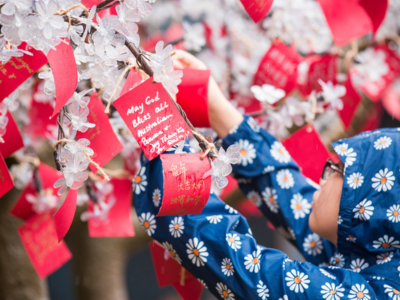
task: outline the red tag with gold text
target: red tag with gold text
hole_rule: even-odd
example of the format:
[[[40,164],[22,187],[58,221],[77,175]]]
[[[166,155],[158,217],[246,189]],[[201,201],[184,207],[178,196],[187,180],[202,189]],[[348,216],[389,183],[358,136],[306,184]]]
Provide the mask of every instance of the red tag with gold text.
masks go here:
[[[2,137],[4,141],[4,143],[0,143],[0,151],[3,155],[5,158],[9,156],[18,150],[24,147],[23,140],[17,125],[9,111],[8,113],[7,111],[6,117],[8,118],[8,122],[6,128],[6,132],[4,136]]]
[[[241,2],[249,15],[253,20],[256,23],[260,21],[268,12],[273,4],[273,0],[241,0]]]
[[[11,189],[14,185],[13,181],[11,177],[8,169],[1,152],[0,153],[0,197],[1,197]]]
[[[48,214],[43,214],[39,215],[35,215],[27,220],[27,221],[17,229],[22,242],[33,265],[40,278],[45,278],[59,268],[72,257],[71,253],[64,242],[58,243],[56,231],[51,216]]]
[[[191,131],[177,109],[161,83],[153,83],[153,77],[149,79],[120,97],[113,103],[135,138],[146,156],[150,161],[174,145],[183,140],[191,134]]]
[[[178,215],[197,214],[201,213],[209,198],[211,189],[211,176],[203,180],[203,175],[212,167],[207,159],[200,160],[202,153],[192,153],[188,154],[165,154],[161,155],[164,182],[162,206],[157,216]]]

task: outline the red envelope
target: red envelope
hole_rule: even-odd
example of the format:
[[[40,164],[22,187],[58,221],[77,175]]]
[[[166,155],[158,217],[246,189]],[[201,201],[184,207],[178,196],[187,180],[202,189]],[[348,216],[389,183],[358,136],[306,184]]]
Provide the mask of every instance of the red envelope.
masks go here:
[[[295,49],[287,46],[281,42],[275,42],[270,48],[262,59],[253,80],[253,85],[260,85],[267,84],[275,86],[277,88],[282,89],[288,94],[293,90],[296,85],[297,73],[297,66],[303,60],[298,54]]]
[[[0,143],[0,151],[3,155],[5,158],[9,156],[18,150],[24,147],[23,140],[17,125],[12,116],[10,112],[7,112],[6,116],[8,117],[8,123],[6,127],[6,132],[4,136],[3,135],[4,143]]]
[[[53,216],[56,231],[59,243],[62,240],[68,231],[72,223],[74,216],[76,208],[78,190],[69,189],[68,193],[63,203],[56,213]]]
[[[387,12],[389,1],[385,0],[381,1],[371,0],[360,0],[360,4],[364,9],[369,16],[371,20],[373,27],[373,33],[375,34],[379,28],[383,21]]]
[[[181,84],[179,86],[179,91],[176,96],[177,102],[185,112],[188,118],[194,127],[211,127],[209,122],[208,111],[208,85],[211,72],[210,70],[182,69],[183,75]]]
[[[256,24],[257,23],[267,14],[271,7],[273,3],[273,0],[241,0],[241,2],[247,12],[253,20]]]
[[[44,278],[59,268],[72,257],[71,253],[64,242],[58,243],[56,231],[50,215],[48,214],[43,214],[39,215],[35,215],[29,219],[17,229],[22,242],[33,265],[40,278]]]
[[[91,97],[88,107],[90,111],[87,122],[96,124],[95,128],[89,128],[85,133],[77,132],[77,139],[85,138],[90,141],[90,148],[95,152],[92,158],[101,168],[121,151],[123,147],[113,130],[109,121],[108,115],[104,112],[105,108],[100,99],[96,98],[98,94],[94,93]],[[90,167],[93,173],[97,172],[96,166],[90,165]]]
[[[135,235],[131,216],[131,206],[132,190],[131,181],[126,179],[112,179],[111,182],[114,187],[112,195],[115,199],[115,202],[108,213],[107,220],[100,223],[99,221],[93,221],[93,219],[88,219],[89,235],[92,237],[110,237],[133,236]],[[93,211],[93,202],[89,201],[89,211]],[[107,201],[109,201],[108,197]]]
[[[211,187],[211,175],[203,180],[203,176],[211,167],[208,159],[201,160],[202,153],[192,153],[188,154],[165,154],[161,155],[163,170],[164,184],[162,205],[157,216],[196,214],[201,213],[209,198]]]
[[[5,64],[0,64],[0,102],[9,95],[26,80],[31,76],[35,74],[43,65],[47,63],[47,59],[45,55],[40,51],[36,50],[24,42],[17,48],[28,51],[34,55],[32,56],[25,54],[21,57],[13,57]]]
[[[0,153],[0,198],[10,190],[14,185],[13,181],[11,177],[8,169],[1,152]]]
[[[161,83],[153,83],[153,77],[149,79],[117,99],[113,103],[135,138],[146,156],[150,161],[174,145],[185,139],[192,133]]]
[[[51,117],[54,117],[73,95],[75,91],[77,85],[78,79],[78,75],[76,63],[74,54],[71,45],[61,42],[57,47],[56,45],[56,50],[51,49],[47,56],[54,78],[56,89],[56,102],[55,107],[53,113]],[[66,37],[66,42],[70,43],[69,41]]]
[[[203,291],[204,287],[195,277],[192,278],[184,281],[184,285],[179,284],[181,283],[176,283],[172,284],[175,290],[176,290],[183,300],[199,300]],[[188,273],[187,271],[184,272]]]
[[[346,89],[346,95],[341,98],[343,102],[343,108],[342,110],[338,110],[338,113],[346,130],[348,129],[352,121],[354,115],[360,102],[362,101],[361,97],[354,88],[351,82],[351,80],[349,76],[344,85]]]
[[[322,142],[318,133],[313,126],[307,125],[297,131],[284,141],[283,144],[291,156],[297,163],[301,169],[303,174],[315,182],[319,182],[323,168],[327,159],[330,158],[330,153]]]

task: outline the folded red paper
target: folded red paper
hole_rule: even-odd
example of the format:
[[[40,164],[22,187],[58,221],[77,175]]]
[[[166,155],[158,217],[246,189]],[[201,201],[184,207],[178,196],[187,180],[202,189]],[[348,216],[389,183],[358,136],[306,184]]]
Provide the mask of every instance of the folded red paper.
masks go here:
[[[273,0],[241,0],[242,3],[245,9],[255,23],[257,23],[267,14],[271,7],[273,3]]]
[[[24,147],[23,140],[20,132],[17,125],[9,111],[6,115],[8,119],[8,122],[6,128],[6,132],[4,136],[2,137],[4,141],[4,143],[0,143],[0,151],[5,158],[9,156],[18,150]]]
[[[72,223],[75,213],[76,209],[77,197],[78,191],[76,190],[69,189],[68,193],[63,203],[56,213],[55,213],[53,217],[55,226],[59,243],[64,237],[68,231]]]
[[[0,197],[1,197],[11,189],[14,185],[13,181],[11,177],[8,169],[1,152],[0,153]]]

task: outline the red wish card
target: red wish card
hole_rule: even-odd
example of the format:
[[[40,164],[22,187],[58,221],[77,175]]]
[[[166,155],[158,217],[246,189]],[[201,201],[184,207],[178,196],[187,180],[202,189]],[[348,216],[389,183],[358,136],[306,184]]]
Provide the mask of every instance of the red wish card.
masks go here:
[[[55,213],[53,217],[57,235],[58,241],[62,240],[68,231],[72,223],[75,213],[76,208],[77,198],[78,191],[76,190],[69,189],[68,193],[63,203],[56,213]]]
[[[296,85],[297,73],[297,66],[303,60],[297,53],[295,49],[287,46],[281,42],[277,42],[272,45],[260,62],[257,72],[254,77],[253,82],[254,85],[260,85],[267,84],[275,86],[275,87],[284,90],[288,94],[293,90]]]
[[[379,28],[383,21],[387,12],[389,1],[383,0],[384,1],[368,0],[360,0],[360,4],[364,9],[369,16],[371,20],[373,27],[373,33],[375,34]]]
[[[110,181],[113,186],[113,192],[107,197],[106,202],[115,201],[108,212],[106,220],[89,218],[88,222],[89,234],[92,237],[112,237],[133,236],[135,235],[131,216],[131,208],[132,188],[131,181],[126,179],[113,179]],[[89,201],[89,212],[93,212],[93,202]],[[112,196],[114,199],[110,200]]]
[[[0,153],[0,197],[1,197],[11,189],[14,185],[13,181],[11,177],[8,169],[1,152]]]
[[[96,98],[98,94],[94,93],[91,97],[88,107],[90,111],[87,122],[96,124],[96,126],[87,130],[85,133],[77,132],[77,139],[85,138],[90,141],[90,147],[94,152],[93,159],[101,168],[122,150],[123,146],[118,139],[111,126],[108,116],[104,111],[105,109],[100,98]],[[90,165],[91,170],[95,173],[97,172],[96,167]]]
[[[132,68],[128,76],[122,89],[121,88],[120,96],[121,96],[130,91],[134,86],[142,81],[142,79],[139,73],[135,72],[134,68],[133,70]]]
[[[4,136],[2,137],[4,141],[4,143],[0,143],[0,151],[5,158],[9,156],[18,150],[24,147],[23,140],[17,125],[9,111],[8,113],[7,111],[6,117],[8,118],[8,122],[6,128],[6,132]]]
[[[351,81],[350,77],[349,76],[344,85],[346,89],[346,95],[341,98],[343,102],[343,109],[338,111],[338,113],[346,130],[348,129],[352,121],[354,115],[357,109],[358,105],[361,101],[361,97],[354,88]]]
[[[256,23],[260,21],[268,12],[273,4],[273,0],[241,0],[241,2],[249,15],[253,20]]]
[[[13,57],[5,64],[0,64],[0,102],[8,96],[26,80],[31,76],[35,74],[43,65],[47,63],[47,59],[45,55],[40,51],[36,50],[24,42],[17,48],[28,51],[34,55],[32,56],[25,54],[21,57]]]
[[[35,215],[30,218],[22,225],[18,229],[20,238],[34,267],[40,278],[45,278],[59,268],[72,257],[71,253],[64,242],[58,243],[56,231],[51,216],[48,214],[42,214],[40,215]]]
[[[177,109],[161,83],[153,83],[153,77],[149,79],[117,99],[113,103],[135,138],[146,156],[150,161],[174,145],[183,140],[191,134],[191,131]]]
[[[162,206],[157,216],[177,215],[196,214],[201,213],[209,198],[211,187],[211,176],[203,180],[203,175],[210,170],[211,166],[208,159],[200,159],[203,153],[191,153],[189,154],[165,154],[161,155],[164,182]]]
[[[395,86],[396,82],[386,90],[382,98],[382,104],[385,109],[389,114],[390,115],[400,121],[400,95]]]
[[[56,102],[55,107],[53,113],[51,117],[54,117],[73,95],[77,86],[78,76],[77,68],[74,54],[71,45],[61,42],[56,48],[56,50],[52,49],[49,52],[47,56],[54,78],[56,89]],[[65,42],[69,42],[67,38]]]
[[[297,131],[284,141],[283,144],[291,156],[297,163],[301,169],[303,174],[315,182],[318,183],[321,176],[324,165],[326,161],[330,156],[329,152],[321,140],[318,133],[313,126],[307,125]]]
[[[191,276],[193,278],[187,279],[185,277],[185,280],[182,285],[181,283],[176,283],[172,284],[175,290],[176,290],[183,300],[199,300],[203,291],[204,287],[195,277]],[[186,270],[184,272],[188,273]]]
[[[211,71],[209,70],[184,69],[183,72],[182,82],[179,86],[179,91],[176,96],[177,102],[185,112],[188,118],[194,127],[210,127],[208,115],[208,85]]]

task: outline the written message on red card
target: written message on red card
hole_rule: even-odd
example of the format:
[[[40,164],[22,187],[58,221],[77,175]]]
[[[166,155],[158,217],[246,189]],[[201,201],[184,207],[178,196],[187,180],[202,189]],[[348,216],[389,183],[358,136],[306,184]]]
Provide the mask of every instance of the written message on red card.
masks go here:
[[[122,96],[113,103],[148,159],[151,160],[190,135],[191,131],[175,106],[162,84],[152,82],[153,78],[151,78],[146,81]]]
[[[167,154],[161,155],[164,182],[162,206],[157,216],[196,214],[201,213],[209,198],[211,187],[211,176],[203,180],[203,175],[212,167],[207,159],[200,160],[202,153],[191,153],[189,154]]]

